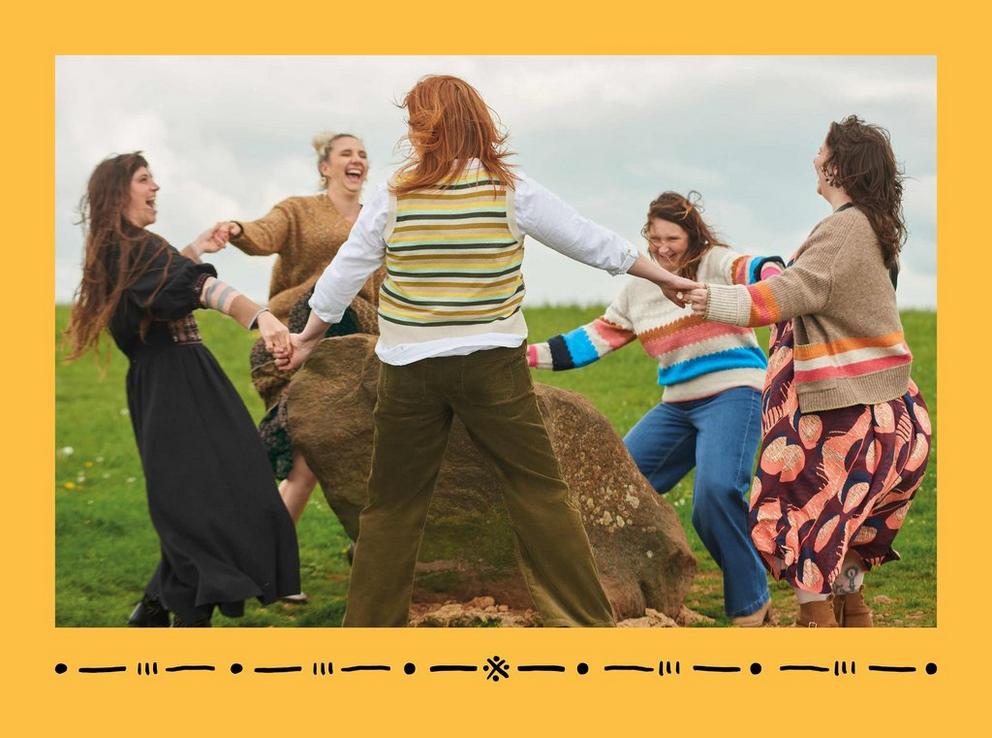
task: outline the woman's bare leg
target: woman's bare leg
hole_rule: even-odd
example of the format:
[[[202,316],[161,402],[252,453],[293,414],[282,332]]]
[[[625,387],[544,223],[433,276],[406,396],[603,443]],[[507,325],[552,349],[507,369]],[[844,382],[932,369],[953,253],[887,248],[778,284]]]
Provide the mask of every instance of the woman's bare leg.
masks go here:
[[[303,456],[298,450],[294,449],[291,470],[287,478],[280,483],[279,492],[294,522],[298,522],[317,482],[317,478],[312,472]]]

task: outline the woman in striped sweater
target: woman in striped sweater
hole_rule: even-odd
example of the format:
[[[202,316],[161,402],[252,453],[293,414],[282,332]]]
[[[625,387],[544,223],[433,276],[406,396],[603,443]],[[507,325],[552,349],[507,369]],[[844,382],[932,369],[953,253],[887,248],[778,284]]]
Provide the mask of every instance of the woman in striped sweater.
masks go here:
[[[905,342],[895,297],[898,256],[905,234],[901,203],[902,179],[885,130],[851,116],[831,127],[813,162],[818,182],[817,190],[834,212],[815,227],[782,274],[754,286],[709,284],[690,293],[693,311],[701,317],[740,326],[773,325],[770,364],[763,395],[762,448],[751,495],[751,538],[774,577],[790,581],[800,602],[799,626],[872,626],[872,615],[863,598],[863,576],[871,566],[899,558],[892,544],[924,475],[930,450],[931,425],[924,400],[910,377],[911,354]]]
[[[659,362],[658,383],[665,388],[662,400],[631,429],[624,440],[636,464],[658,493],[666,493],[695,467],[692,522],[702,541],[723,572],[725,610],[737,626],[761,626],[768,612],[770,599],[765,572],[748,535],[746,495],[750,483],[753,460],[760,436],[760,393],[767,361],[751,329],[708,322],[670,302],[642,280],[631,280],[598,320],[528,348],[529,365],[557,371],[585,366],[636,340]],[[690,192],[688,198],[674,192],[664,192],[650,204],[643,232],[655,263],[690,279],[721,284],[749,284],[782,271],[780,257],[751,257],[735,252],[716,240],[702,216],[698,193]]]
[[[531,179],[511,168],[490,111],[473,87],[453,76],[430,76],[419,81],[406,96],[412,158],[367,202],[348,239],[315,286],[310,319],[303,333],[291,337],[295,349],[282,365],[301,364],[372,272],[385,262],[387,277],[380,290],[378,357],[382,360],[374,418],[375,430],[367,506],[362,510],[344,624],[348,626],[401,626],[407,623],[416,560],[429,503],[454,416],[460,417],[477,446],[501,471],[507,508],[518,542],[518,559],[545,626],[612,626],[612,609],[601,587],[579,511],[572,506],[535,397],[525,354],[527,327],[520,307],[525,292],[521,270],[524,236],[529,235],[573,258],[615,274],[626,272],[646,278],[671,294],[698,286],[653,264],[617,235],[585,219]]]

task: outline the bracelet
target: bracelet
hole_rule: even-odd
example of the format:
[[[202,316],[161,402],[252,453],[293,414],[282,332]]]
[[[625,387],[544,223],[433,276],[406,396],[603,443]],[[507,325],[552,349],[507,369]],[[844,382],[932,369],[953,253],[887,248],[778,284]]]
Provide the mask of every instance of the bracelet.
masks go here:
[[[260,315],[265,312],[271,312],[268,307],[263,307],[256,312],[249,323],[248,327],[249,331],[257,328],[257,322]]]

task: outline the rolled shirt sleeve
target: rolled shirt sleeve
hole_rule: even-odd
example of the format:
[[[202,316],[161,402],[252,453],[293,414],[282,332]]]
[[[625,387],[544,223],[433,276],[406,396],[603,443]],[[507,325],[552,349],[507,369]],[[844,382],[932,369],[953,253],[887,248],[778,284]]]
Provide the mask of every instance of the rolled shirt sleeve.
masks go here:
[[[309,305],[316,315],[325,322],[335,324],[340,321],[346,309],[372,273],[382,265],[385,255],[385,243],[382,237],[388,217],[389,197],[387,186],[383,184],[378,187],[369,202],[364,205],[347,239],[316,283]]]
[[[604,270],[613,275],[626,273],[637,258],[637,252],[634,246],[617,234],[580,215],[576,210],[545,188],[521,172],[517,172],[514,202],[516,221],[521,231],[562,254],[587,265]]]

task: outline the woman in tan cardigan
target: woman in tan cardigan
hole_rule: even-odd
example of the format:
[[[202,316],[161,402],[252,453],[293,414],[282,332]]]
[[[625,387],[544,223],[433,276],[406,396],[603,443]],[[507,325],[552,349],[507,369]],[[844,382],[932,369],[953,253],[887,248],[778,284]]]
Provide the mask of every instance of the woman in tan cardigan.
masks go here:
[[[225,224],[232,244],[249,255],[277,255],[271,278],[268,308],[282,321],[298,322],[300,330],[308,317],[307,300],[317,279],[347,238],[361,208],[360,197],[368,172],[368,157],[363,142],[355,135],[325,133],[314,137],[321,191],[315,195],[290,197],[276,204],[265,217],[251,222],[230,221]],[[260,429],[277,477],[281,479],[280,492],[294,521],[298,521],[317,481],[302,455],[292,447],[285,421],[285,390],[293,373],[276,369],[271,353],[256,343],[251,356],[252,379],[268,411]],[[379,271],[369,279],[351,305],[350,312],[336,329],[336,333],[355,332],[378,333],[376,314],[377,295],[383,274]]]
[[[710,320],[753,326],[774,324],[770,339],[771,351],[762,402],[762,445],[750,502],[751,538],[771,573],[792,583],[800,605],[799,626],[871,627],[873,618],[863,598],[864,573],[872,566],[899,558],[892,544],[924,475],[930,450],[931,426],[925,403],[910,375],[912,357],[904,338],[895,296],[898,255],[906,233],[901,210],[902,180],[885,130],[852,116],[832,125],[814,161],[819,193],[834,211],[816,226],[782,274],[749,286],[711,284],[688,294],[694,312]]]

